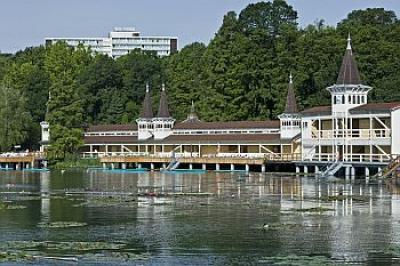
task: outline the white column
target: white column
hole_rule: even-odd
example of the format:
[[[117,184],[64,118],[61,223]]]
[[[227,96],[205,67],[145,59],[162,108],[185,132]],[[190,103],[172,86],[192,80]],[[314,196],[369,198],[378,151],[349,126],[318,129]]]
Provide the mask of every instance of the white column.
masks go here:
[[[300,173],[300,167],[298,166],[296,166],[296,172],[297,174]]]
[[[138,163],[137,166],[139,169],[142,168],[142,164],[140,163]]]
[[[250,171],[248,163],[247,165],[246,163],[245,168],[246,172],[249,172]]]
[[[266,172],[266,166],[267,165],[263,164],[261,166],[261,172],[264,173]],[[296,168],[297,170],[297,167]]]
[[[150,163],[150,169],[153,170],[154,170],[154,163]]]
[[[355,167],[352,166],[351,169],[351,179],[355,179]]]
[[[193,164],[191,162],[189,165],[189,169],[192,170],[193,168]]]
[[[102,162],[104,163],[101,165],[103,165],[103,169],[106,169],[107,167],[106,163]]]
[[[318,174],[319,172],[319,168],[316,164],[315,169],[315,174]]]
[[[206,169],[206,164],[202,164],[202,170],[206,170],[207,168]]]
[[[234,164],[230,164],[230,168],[232,172],[233,170],[234,172],[235,168]]]
[[[122,166],[121,166],[124,171],[127,167],[126,163],[122,163]]]
[[[115,168],[115,164],[113,163],[111,163],[111,169],[114,170]]]
[[[346,167],[345,168],[345,179],[349,179],[350,175],[350,167],[348,166]]]
[[[365,176],[368,177],[370,176],[370,172],[368,167],[365,167]]]
[[[216,171],[219,171],[220,170],[220,166],[217,162],[216,167]]]
[[[308,166],[305,165],[304,168],[304,174],[307,174],[308,172]]]

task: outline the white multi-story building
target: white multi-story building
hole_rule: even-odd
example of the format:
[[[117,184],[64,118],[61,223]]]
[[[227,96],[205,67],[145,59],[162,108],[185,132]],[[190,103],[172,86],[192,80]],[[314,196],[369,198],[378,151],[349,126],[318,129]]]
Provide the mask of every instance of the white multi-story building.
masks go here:
[[[400,154],[400,102],[384,103],[368,103],[368,93],[372,88],[362,83],[356,62],[353,56],[350,37],[349,36],[347,47],[336,84],[327,88],[331,95],[331,105],[314,107],[301,112],[301,126],[302,160],[306,173],[309,166],[314,167],[317,173],[319,167],[328,165],[327,172],[334,174],[341,169],[345,169],[345,175],[355,175],[356,168],[365,168],[365,175],[369,174],[369,166],[382,166],[390,162]]]
[[[114,58],[128,54],[131,51],[135,49],[139,49],[147,51],[155,51],[158,56],[166,56],[176,51],[177,51],[177,37],[163,36],[141,36],[140,33],[131,27],[118,27],[109,33],[108,38],[92,38],[88,37],[78,38],[46,38],[45,40],[46,44],[52,44],[56,42],[63,41],[72,47],[76,47],[80,44],[91,49],[93,52],[107,55]]]

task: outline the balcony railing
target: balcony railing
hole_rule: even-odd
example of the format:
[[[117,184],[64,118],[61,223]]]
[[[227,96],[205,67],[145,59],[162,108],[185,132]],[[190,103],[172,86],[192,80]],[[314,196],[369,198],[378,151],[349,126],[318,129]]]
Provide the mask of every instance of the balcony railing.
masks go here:
[[[337,138],[352,138],[367,139],[386,138],[390,138],[391,136],[391,130],[389,129],[351,129],[353,130],[347,129],[338,129],[336,130],[312,130],[312,138],[332,139]]]
[[[354,154],[356,153],[343,155],[342,157],[338,157],[337,155],[330,153],[319,153],[321,154],[316,153],[312,158],[311,161],[335,161],[356,162],[379,162],[383,163],[390,162],[395,156],[396,155],[386,154]]]

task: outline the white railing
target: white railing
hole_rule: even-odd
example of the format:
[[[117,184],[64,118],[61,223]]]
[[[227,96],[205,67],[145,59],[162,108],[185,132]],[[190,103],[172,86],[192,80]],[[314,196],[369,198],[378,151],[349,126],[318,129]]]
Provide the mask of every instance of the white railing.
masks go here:
[[[386,138],[390,138],[391,136],[391,130],[389,129],[351,129],[353,130],[347,129],[338,129],[336,130],[312,130],[312,138],[330,139],[339,138],[356,138],[367,139]]]
[[[264,158],[265,155],[261,153],[219,153],[215,155],[215,157],[219,157],[230,158],[234,157],[237,158]]]
[[[337,155],[330,153],[318,153],[313,156],[312,161],[328,161],[332,162],[334,161],[355,162],[388,162],[392,161],[393,155],[389,154],[347,154],[340,158],[339,159]]]

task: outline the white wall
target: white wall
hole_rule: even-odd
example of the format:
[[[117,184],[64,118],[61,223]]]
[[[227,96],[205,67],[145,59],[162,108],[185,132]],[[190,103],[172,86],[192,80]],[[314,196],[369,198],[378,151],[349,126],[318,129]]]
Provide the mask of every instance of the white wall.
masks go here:
[[[392,149],[391,153],[394,154],[400,154],[400,109],[397,110],[392,112],[391,115],[391,120],[392,130],[391,134],[392,138],[392,142],[391,145]]]

